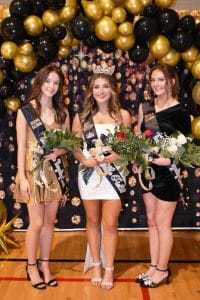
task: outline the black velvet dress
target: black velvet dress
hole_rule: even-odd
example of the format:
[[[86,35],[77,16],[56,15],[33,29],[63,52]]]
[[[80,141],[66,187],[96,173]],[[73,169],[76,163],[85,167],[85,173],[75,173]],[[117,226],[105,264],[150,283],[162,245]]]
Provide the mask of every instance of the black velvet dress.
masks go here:
[[[155,114],[160,130],[160,132],[165,133],[169,135],[176,131],[180,131],[185,135],[190,134],[191,130],[191,121],[189,113],[180,103],[176,105],[168,108],[158,112]],[[152,180],[153,187],[150,192],[160,199],[166,201],[177,201],[180,197],[181,189],[179,184],[169,169],[169,167],[163,166],[159,166],[152,163],[151,166],[155,172],[155,179]],[[148,184],[148,182],[143,175],[143,180],[144,184]],[[142,131],[146,130],[144,122],[142,124]],[[143,190],[143,194],[148,192]]]

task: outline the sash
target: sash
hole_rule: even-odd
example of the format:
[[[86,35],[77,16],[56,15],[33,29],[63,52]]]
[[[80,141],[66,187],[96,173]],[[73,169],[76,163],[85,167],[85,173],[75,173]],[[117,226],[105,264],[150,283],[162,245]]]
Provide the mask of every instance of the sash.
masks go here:
[[[42,147],[42,145],[40,141],[42,134],[46,129],[42,121],[38,115],[36,111],[30,103],[21,108],[21,109],[28,124],[32,130],[34,135],[38,142],[41,147]],[[60,186],[63,195],[67,193],[67,185],[64,174],[64,168],[63,163],[60,157],[58,157],[54,160],[50,160],[51,166],[52,166]]]
[[[118,194],[120,198],[121,199],[125,197],[126,187],[126,183],[125,183],[123,178],[113,163],[109,164],[110,168],[110,172],[105,175],[107,176],[105,176],[109,181],[112,186]],[[85,140],[87,144],[87,149],[89,149],[93,147],[95,147],[95,142],[98,138],[94,123],[92,116],[92,114],[90,114],[83,126],[83,133]],[[94,170],[94,168],[89,168],[85,170],[83,174],[83,179],[87,185],[88,181]],[[105,135],[101,135],[100,138],[105,145],[106,143],[107,141],[108,143],[108,139]],[[102,167],[100,166],[99,165],[100,171],[104,171]]]

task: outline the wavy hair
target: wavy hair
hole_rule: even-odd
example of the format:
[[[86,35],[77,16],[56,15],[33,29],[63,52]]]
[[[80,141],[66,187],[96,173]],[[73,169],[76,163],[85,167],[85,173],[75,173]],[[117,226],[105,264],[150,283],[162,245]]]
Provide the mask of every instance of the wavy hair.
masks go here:
[[[122,117],[120,111],[121,105],[120,105],[116,82],[115,82],[114,78],[109,75],[103,73],[99,74],[100,73],[96,74],[93,74],[89,81],[88,86],[86,90],[85,96],[83,104],[83,109],[80,115],[80,119],[82,124],[86,121],[90,113],[95,114],[98,112],[98,106],[96,101],[93,96],[93,87],[96,79],[101,78],[105,79],[108,83],[110,87],[111,93],[111,97],[109,102],[108,103],[108,111],[110,115],[115,121],[115,122],[119,121],[121,124],[122,120]]]
[[[59,87],[57,92],[52,98],[52,102],[54,110],[55,108],[56,113],[55,117],[55,121],[61,124],[65,121],[66,115],[64,111],[63,94],[63,86],[64,78],[62,72],[54,65],[48,65],[40,69],[35,78],[31,90],[30,94],[28,98],[28,102],[35,100],[36,104],[36,109],[39,115],[41,114],[41,105],[40,101],[42,94],[41,88],[43,84],[46,80],[48,76],[51,72],[55,72],[59,77],[60,82],[59,83]]]
[[[173,95],[171,96],[178,99],[178,97],[180,90],[179,79],[176,71],[175,68],[166,64],[160,64],[153,66],[150,71],[150,79],[152,74],[155,70],[160,70],[164,75],[166,82],[168,94],[169,94]],[[151,93],[152,95],[152,90]]]

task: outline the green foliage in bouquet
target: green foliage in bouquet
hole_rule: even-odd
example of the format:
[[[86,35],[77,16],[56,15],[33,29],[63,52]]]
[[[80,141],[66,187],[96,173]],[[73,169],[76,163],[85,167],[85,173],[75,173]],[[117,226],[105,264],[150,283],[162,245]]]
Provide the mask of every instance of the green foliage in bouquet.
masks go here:
[[[109,144],[111,147],[113,151],[117,152],[121,156],[120,161],[121,164],[125,166],[128,165],[128,162],[132,162],[136,163],[141,166],[145,171],[148,166],[148,163],[146,159],[146,154],[150,153],[151,151],[152,144],[150,140],[146,138],[143,134],[136,135],[133,131],[127,128],[121,127],[117,128],[114,134],[109,134]]]

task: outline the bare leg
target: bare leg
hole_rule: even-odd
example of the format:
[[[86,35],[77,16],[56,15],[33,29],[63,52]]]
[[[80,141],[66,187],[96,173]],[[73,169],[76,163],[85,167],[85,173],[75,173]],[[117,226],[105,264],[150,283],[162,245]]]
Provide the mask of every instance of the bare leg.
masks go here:
[[[166,201],[158,200],[156,211],[156,222],[158,231],[159,239],[159,248],[158,269],[162,270],[166,270],[168,268],[168,264],[173,244],[173,236],[171,228],[172,219],[174,214],[177,202],[170,202]],[[154,274],[152,275],[151,280],[154,282],[158,282],[169,275],[165,272],[161,272],[156,270]]]
[[[114,260],[117,246],[117,238],[118,234],[117,230],[118,222],[118,218],[120,213],[121,207],[121,201],[119,200],[104,200],[103,203],[102,212],[103,234],[104,245],[106,264],[107,269],[105,269],[105,272],[102,283],[102,287],[108,289],[112,288],[113,284],[113,272],[112,268],[114,264]]]
[[[144,201],[146,210],[147,220],[149,231],[149,244],[150,252],[151,264],[148,270],[145,274],[149,276],[153,275],[154,272],[156,268],[151,266],[156,266],[158,262],[159,250],[159,242],[158,231],[156,225],[156,208],[158,200],[152,193],[147,193],[143,195],[143,197]]]
[[[36,263],[37,251],[39,245],[39,241],[41,230],[43,225],[44,213],[44,205],[40,204],[36,205],[28,205],[29,221],[29,226],[26,233],[26,247],[28,260],[28,264],[34,264]],[[37,265],[33,266],[28,266],[27,270],[30,276],[32,284],[34,284],[42,281],[41,276],[40,278],[37,266]]]
[[[44,274],[44,278],[45,282],[48,282],[53,279],[53,277],[50,271],[49,264],[50,255],[53,237],[54,231],[54,226],[57,212],[59,204],[60,203],[55,201],[46,205],[45,206],[45,210],[44,223],[40,236],[40,258],[43,260],[47,260],[45,261],[39,261],[40,263],[40,270],[42,270]]]
[[[101,207],[102,205],[100,200],[83,200],[83,204],[85,209],[86,215],[86,230],[87,238],[89,245],[92,257],[94,263],[98,263],[100,261],[100,257],[101,235]],[[101,266],[99,265],[93,266],[92,284],[96,286],[99,286],[101,282],[100,280],[94,280],[96,279],[100,279],[101,277]]]

